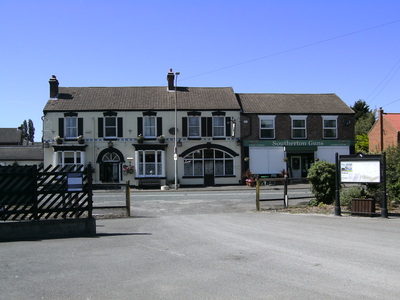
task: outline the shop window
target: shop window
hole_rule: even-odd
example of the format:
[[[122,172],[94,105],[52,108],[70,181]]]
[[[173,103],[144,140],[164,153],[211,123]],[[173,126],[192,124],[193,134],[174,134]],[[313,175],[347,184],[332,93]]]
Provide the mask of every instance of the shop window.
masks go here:
[[[338,135],[337,134],[337,116],[323,116],[323,138],[326,139],[337,139]]]
[[[205,161],[213,162],[214,166],[214,176],[229,176],[234,175],[234,160],[233,156],[223,151],[215,149],[203,149],[201,150],[197,150],[189,154],[184,157],[184,176],[204,176],[204,165]]]

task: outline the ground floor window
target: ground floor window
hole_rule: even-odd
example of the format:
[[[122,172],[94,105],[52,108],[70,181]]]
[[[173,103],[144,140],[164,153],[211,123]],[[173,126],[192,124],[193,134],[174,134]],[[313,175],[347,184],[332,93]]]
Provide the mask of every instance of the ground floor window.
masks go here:
[[[165,177],[165,151],[161,150],[139,150],[135,152],[136,167],[137,165],[136,171],[137,177]]]
[[[55,153],[56,157],[55,161],[56,160],[55,164],[61,166],[61,167],[70,166],[80,166],[84,164],[84,152],[80,151],[61,151]]]
[[[234,157],[227,152],[215,149],[201,149],[188,154],[184,158],[184,176],[204,176],[205,165],[208,165],[207,169],[210,169],[209,163],[213,164],[213,175],[218,176],[230,176],[234,175]]]

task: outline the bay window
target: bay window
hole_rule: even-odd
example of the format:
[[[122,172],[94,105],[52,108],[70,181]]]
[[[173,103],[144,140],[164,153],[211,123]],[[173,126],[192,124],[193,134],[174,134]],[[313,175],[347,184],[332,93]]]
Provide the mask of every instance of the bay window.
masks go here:
[[[161,150],[140,150],[136,152],[136,164],[137,168],[136,172],[138,177],[160,177],[165,176],[165,152]]]

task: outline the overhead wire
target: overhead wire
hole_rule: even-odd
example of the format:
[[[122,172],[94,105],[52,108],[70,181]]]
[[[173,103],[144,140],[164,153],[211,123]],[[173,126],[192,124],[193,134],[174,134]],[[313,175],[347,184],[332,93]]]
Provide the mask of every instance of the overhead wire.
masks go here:
[[[396,23],[400,22],[400,20],[393,21],[374,26],[355,31],[330,38],[318,41],[304,45],[285,50],[270,54],[256,58],[241,62],[209,71],[195,75],[190,76],[182,78],[181,81],[199,77],[209,74],[236,67],[242,65],[254,62],[260,60],[280,55],[306,48],[320,44],[338,39],[357,34],[367,31],[386,26]]]
[[[393,78],[399,70],[400,68],[400,58],[395,64],[384,78],[374,89],[365,99],[366,100],[368,100],[375,92],[380,86],[382,86],[378,92],[372,97],[371,102],[376,99],[379,94],[383,91]]]

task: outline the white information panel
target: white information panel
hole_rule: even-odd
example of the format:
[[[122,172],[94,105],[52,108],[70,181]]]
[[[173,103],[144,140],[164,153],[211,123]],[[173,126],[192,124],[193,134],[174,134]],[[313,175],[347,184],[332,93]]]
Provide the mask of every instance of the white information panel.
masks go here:
[[[380,161],[378,160],[375,161],[371,160],[366,160],[362,161],[340,161],[341,177],[341,182],[354,183],[378,183],[381,181],[380,176]]]
[[[83,174],[81,173],[68,173],[67,176],[67,190],[70,191],[82,191],[83,187]]]

